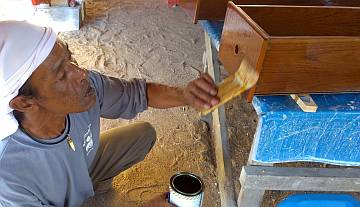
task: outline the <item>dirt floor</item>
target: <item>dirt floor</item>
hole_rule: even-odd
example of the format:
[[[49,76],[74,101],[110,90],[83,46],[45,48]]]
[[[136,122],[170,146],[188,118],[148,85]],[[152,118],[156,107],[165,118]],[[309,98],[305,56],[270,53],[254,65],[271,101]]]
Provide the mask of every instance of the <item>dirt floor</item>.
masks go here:
[[[204,50],[204,33],[200,26],[192,24],[190,18],[179,8],[168,8],[166,0],[86,0],[87,4],[86,8],[87,12],[86,20],[80,31],[61,33],[60,37],[68,43],[69,47],[78,63],[85,68],[97,70],[105,74],[123,79],[138,78],[144,78],[151,82],[157,82],[170,85],[183,86],[198,76],[199,71],[203,71],[202,57]],[[220,201],[217,184],[215,160],[211,132],[207,124],[200,119],[199,113],[188,107],[179,107],[165,110],[151,109],[138,115],[134,120],[101,120],[101,129],[105,130],[137,120],[148,121],[157,129],[157,143],[144,161],[117,176],[113,183],[113,188],[110,192],[90,198],[82,207],[127,207],[138,206],[157,195],[168,191],[170,177],[175,173],[185,171],[195,173],[201,177],[205,185],[205,196],[203,207],[220,207]],[[240,184],[238,180],[242,166],[246,165],[257,122],[257,116],[251,104],[240,98],[237,98],[225,105],[226,110],[228,135],[230,144],[232,171],[236,198],[240,190]],[[279,192],[267,192],[262,203],[262,207],[272,207],[292,192]],[[321,164],[295,163],[281,166],[327,167]],[[360,193],[354,193],[355,197],[360,198]],[[0,0],[0,4],[6,1]]]
[[[168,8],[166,0],[88,0],[86,21],[80,31],[65,33],[60,35],[69,45],[70,49],[80,65],[86,68],[98,70],[105,74],[125,79],[136,78],[144,78],[150,81],[179,86],[183,86],[189,81],[197,77],[198,71],[202,71],[202,55],[204,51],[204,34],[199,25],[193,25],[190,20],[180,8]],[[106,194],[93,197],[82,206],[108,206],[123,206],[128,207],[141,205],[145,201],[160,193],[167,191],[170,177],[177,172],[185,171],[194,173],[200,176],[205,184],[205,192],[204,207],[215,207],[220,206],[211,134],[207,124],[201,121],[197,112],[189,107],[182,107],[164,110],[151,109],[139,115],[135,120],[149,121],[156,128],[158,137],[156,145],[144,161],[117,176],[113,184],[113,190]],[[230,140],[234,183],[237,195],[240,189],[239,178],[241,167],[246,163],[256,125],[256,114],[252,106],[241,99],[237,98],[225,106],[228,119],[228,131]],[[102,120],[102,130],[104,130],[134,121],[120,120]],[[270,199],[264,206],[272,206],[275,201]]]
[[[202,56],[204,49],[204,35],[199,25],[193,25],[184,13],[178,8],[168,8],[166,0],[109,0],[103,1],[89,0],[87,6],[87,19],[80,31],[65,33],[60,35],[69,45],[74,57],[81,66],[100,71],[105,74],[125,79],[136,78],[144,78],[150,81],[179,86],[183,86],[189,81],[197,77],[198,71],[202,71]],[[219,201],[213,157],[210,145],[211,137],[207,125],[199,120],[199,116],[196,111],[187,107],[181,107],[165,110],[151,109],[139,115],[135,120],[149,121],[156,128],[158,137],[156,145],[144,161],[117,176],[113,184],[114,189],[109,193],[95,197],[86,202],[85,206],[138,206],[145,201],[160,193],[168,191],[169,180],[172,175],[178,172],[185,171],[195,173],[202,178],[206,186],[204,206],[219,206]],[[124,120],[102,120],[102,130],[131,122]]]

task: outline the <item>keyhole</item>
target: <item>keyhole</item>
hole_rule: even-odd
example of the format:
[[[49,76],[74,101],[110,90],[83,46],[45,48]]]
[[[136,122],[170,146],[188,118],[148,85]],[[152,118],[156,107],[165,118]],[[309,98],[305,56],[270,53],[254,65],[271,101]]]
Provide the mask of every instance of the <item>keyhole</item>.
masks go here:
[[[238,54],[239,50],[239,46],[237,44],[235,47],[235,54]]]

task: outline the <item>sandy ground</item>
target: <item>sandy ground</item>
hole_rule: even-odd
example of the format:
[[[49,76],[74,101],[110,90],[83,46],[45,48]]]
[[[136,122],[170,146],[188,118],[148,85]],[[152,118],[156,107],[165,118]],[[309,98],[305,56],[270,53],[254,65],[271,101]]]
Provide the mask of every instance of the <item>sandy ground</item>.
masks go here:
[[[138,78],[144,78],[151,82],[157,82],[170,85],[185,86],[187,82],[197,77],[199,72],[203,70],[202,57],[204,50],[204,34],[199,25],[193,25],[189,17],[179,8],[167,8],[167,0],[87,0],[87,16],[83,26],[80,31],[63,33],[59,36],[68,43],[74,57],[82,67],[97,70],[105,74],[123,79]],[[112,190],[108,193],[90,198],[81,207],[127,207],[138,206],[155,196],[164,192],[168,191],[169,179],[175,173],[185,171],[195,173],[201,177],[205,185],[205,192],[204,207],[220,207],[220,200],[217,185],[215,160],[211,132],[207,124],[202,121],[196,111],[188,107],[179,107],[165,110],[151,109],[138,115],[134,120],[101,120],[101,129],[105,130],[139,120],[150,122],[156,129],[158,138],[156,144],[145,160],[117,176],[114,180]],[[226,104],[227,127],[231,153],[231,161],[236,198],[241,188],[238,180],[242,166],[246,165],[257,122],[257,116],[251,104],[238,97]],[[282,199],[295,192],[284,192],[272,191],[266,193],[263,200],[262,207],[273,207]],[[290,164],[281,164],[281,166],[318,167],[326,167],[322,164],[296,163]],[[355,197],[360,198],[360,193],[354,193]]]
[[[204,49],[203,32],[199,25],[193,25],[185,14],[178,8],[168,8],[166,0],[109,0],[103,1],[89,0],[87,7],[87,20],[80,31],[61,34],[61,38],[67,42],[73,55],[80,65],[86,68],[92,68],[112,76],[128,79],[133,78],[144,78],[150,81],[179,86],[183,86],[189,81],[197,77],[198,71],[202,71],[202,56]],[[206,124],[200,121],[196,111],[187,107],[180,107],[166,110],[152,109],[140,114],[136,119],[150,122],[156,128],[158,137],[156,145],[144,161],[117,176],[114,181],[112,191],[106,194],[92,198],[82,206],[137,206],[156,195],[167,191],[170,177],[177,172],[185,171],[194,173],[200,176],[206,185],[204,206],[219,206],[219,201],[214,164],[211,145],[211,135]],[[104,130],[131,122],[124,120],[102,120],[101,128]]]
[[[199,25],[193,25],[190,20],[180,8],[168,8],[166,0],[87,0],[87,17],[80,31],[63,33],[59,36],[68,43],[75,59],[85,68],[97,70],[105,74],[123,79],[138,78],[144,78],[151,82],[158,82],[171,85],[183,86],[189,81],[196,78],[199,71],[203,71],[202,56],[204,49],[204,34]],[[205,184],[205,192],[204,207],[216,207],[221,205],[217,185],[215,160],[213,150],[211,133],[206,123],[202,122],[197,112],[189,107],[179,107],[165,110],[151,109],[142,113],[134,120],[101,120],[101,129],[104,130],[123,125],[136,120],[148,121],[156,128],[158,137],[156,144],[145,160],[117,176],[113,183],[113,189],[108,193],[90,198],[82,207],[113,207],[118,206],[127,207],[138,206],[156,195],[168,191],[169,179],[175,173],[185,171],[194,173],[200,176]],[[257,122],[257,116],[251,104],[247,103],[244,99],[237,98],[225,105],[231,154],[232,171],[236,197],[240,190],[240,184],[238,180],[242,166],[246,165]],[[266,193],[261,207],[271,207],[292,192],[280,192],[273,191]],[[326,167],[320,164],[298,163],[284,165],[288,166]],[[358,192],[355,197],[360,198]]]
[[[127,79],[134,78],[144,78],[151,82],[157,82],[179,86],[183,86],[189,81],[197,77],[199,71],[203,71],[202,56],[204,49],[204,34],[199,25],[193,25],[190,20],[180,8],[168,8],[166,0],[88,0],[86,21],[80,31],[63,33],[59,36],[69,44],[74,57],[80,65],[86,68],[94,69],[111,76]],[[131,207],[140,205],[154,196],[167,191],[170,177],[175,173],[185,171],[194,173],[200,176],[205,184],[205,192],[204,207],[216,207],[221,205],[217,185],[215,158],[213,152],[211,133],[206,123],[200,121],[198,113],[189,107],[179,107],[165,110],[152,109],[140,114],[135,120],[149,121],[156,128],[158,137],[156,145],[144,161],[117,176],[113,183],[113,190],[103,195],[96,196],[88,200],[82,207],[119,206]],[[236,98],[226,105],[226,111],[229,141],[231,148],[231,159],[236,198],[240,190],[240,184],[238,180],[242,166],[246,164],[257,122],[257,116],[251,104],[247,103],[244,99]],[[102,120],[100,129],[105,130],[134,121],[122,120]],[[263,207],[273,206],[282,196],[277,193],[268,193],[263,202]]]

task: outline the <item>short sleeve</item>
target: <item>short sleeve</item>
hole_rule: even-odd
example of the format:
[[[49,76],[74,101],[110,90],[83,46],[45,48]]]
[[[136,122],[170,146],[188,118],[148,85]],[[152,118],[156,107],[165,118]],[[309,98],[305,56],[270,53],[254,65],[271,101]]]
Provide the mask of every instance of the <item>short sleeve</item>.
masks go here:
[[[100,116],[104,118],[108,118],[113,119],[119,118],[130,119],[135,117],[138,113],[143,111],[148,108],[147,102],[146,85],[146,81],[143,79],[137,79],[125,80],[107,76],[101,74],[95,71],[89,71],[90,79],[92,83],[96,90],[99,103],[100,107]]]

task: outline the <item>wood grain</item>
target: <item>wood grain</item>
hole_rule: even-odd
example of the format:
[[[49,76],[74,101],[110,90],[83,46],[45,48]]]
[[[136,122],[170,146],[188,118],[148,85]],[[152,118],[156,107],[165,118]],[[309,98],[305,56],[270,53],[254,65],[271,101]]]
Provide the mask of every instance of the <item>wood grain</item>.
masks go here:
[[[231,207],[236,205],[234,191],[234,186],[232,174],[230,154],[230,149],[228,140],[227,131],[225,109],[224,107],[220,107],[212,112],[211,120],[213,136],[214,148],[215,155],[216,161],[216,173],[221,206],[229,206]],[[212,44],[209,36],[205,31],[205,42],[206,56],[208,67],[207,67],[209,75],[212,77],[215,83],[219,83],[221,78],[220,75],[220,69],[218,60],[216,57],[217,52],[215,47]]]
[[[244,57],[250,62],[257,71],[261,69],[257,67],[259,62],[262,50],[265,46],[265,40],[269,38],[265,31],[260,28],[256,28],[256,22],[248,22],[249,19],[246,14],[237,8],[237,6],[232,3],[229,3],[229,6],[225,21],[220,45],[219,54],[219,59],[223,64],[225,69],[231,74],[235,73],[238,69]],[[259,65],[261,67],[262,62]]]
[[[273,37],[276,36],[360,36],[360,9],[358,8],[344,7],[310,6],[240,6],[241,9],[268,34]]]
[[[285,39],[279,38],[270,40],[269,47],[266,53],[263,65],[263,69],[260,75],[255,94],[278,94],[301,93],[345,92],[360,91],[360,37],[352,38],[312,38],[307,38]]]
[[[227,6],[228,0],[180,0],[179,4],[191,17],[195,24],[198,20],[224,20],[225,15]],[[288,5],[311,6],[346,6],[355,7],[360,6],[360,0],[233,0],[234,3],[238,5]]]
[[[288,94],[311,93],[344,92],[360,91],[360,8],[330,7],[269,6],[244,6],[238,7],[229,2],[220,48],[220,59],[231,74],[238,67],[244,56],[256,64],[256,70],[260,73],[258,82],[248,95],[248,100],[251,100],[254,94],[264,95],[269,94]],[[234,55],[234,50],[237,46],[242,55]],[[257,45],[256,48],[248,45]]]

